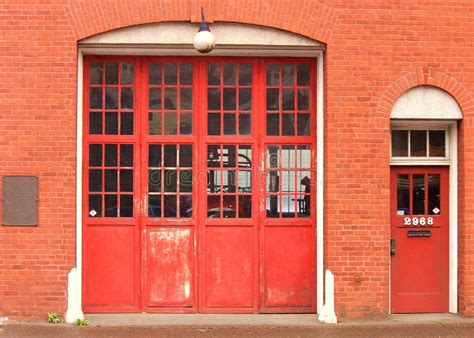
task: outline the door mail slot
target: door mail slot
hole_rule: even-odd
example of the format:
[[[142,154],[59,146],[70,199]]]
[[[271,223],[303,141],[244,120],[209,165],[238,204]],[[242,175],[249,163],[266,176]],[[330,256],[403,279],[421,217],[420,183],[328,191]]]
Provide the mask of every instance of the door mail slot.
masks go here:
[[[408,233],[408,237],[430,237],[431,235],[431,230],[409,230]]]

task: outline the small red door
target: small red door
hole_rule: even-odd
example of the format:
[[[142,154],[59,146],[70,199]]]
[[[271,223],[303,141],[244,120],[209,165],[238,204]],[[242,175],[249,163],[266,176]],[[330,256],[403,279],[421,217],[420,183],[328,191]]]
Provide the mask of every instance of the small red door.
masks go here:
[[[396,313],[448,312],[449,288],[449,167],[392,167],[391,172],[391,241],[390,245],[391,259],[391,312]]]

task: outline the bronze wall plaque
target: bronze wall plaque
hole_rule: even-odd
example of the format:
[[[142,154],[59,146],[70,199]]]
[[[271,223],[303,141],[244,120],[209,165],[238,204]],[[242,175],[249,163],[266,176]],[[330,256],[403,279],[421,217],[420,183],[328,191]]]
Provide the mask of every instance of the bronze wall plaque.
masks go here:
[[[4,176],[2,184],[3,188],[2,195],[2,214],[3,216],[2,225],[25,225],[29,226],[34,225],[38,225],[38,177],[32,176]]]

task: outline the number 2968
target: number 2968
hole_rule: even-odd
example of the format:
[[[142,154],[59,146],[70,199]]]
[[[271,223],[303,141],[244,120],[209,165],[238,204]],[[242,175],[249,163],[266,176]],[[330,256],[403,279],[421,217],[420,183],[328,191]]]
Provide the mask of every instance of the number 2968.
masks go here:
[[[429,226],[433,225],[433,217],[409,217],[405,217],[404,220],[404,226]]]

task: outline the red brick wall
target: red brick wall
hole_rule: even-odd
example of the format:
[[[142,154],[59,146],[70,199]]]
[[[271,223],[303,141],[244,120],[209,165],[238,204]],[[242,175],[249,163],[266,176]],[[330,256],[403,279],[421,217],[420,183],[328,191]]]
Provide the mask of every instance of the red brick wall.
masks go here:
[[[202,4],[210,21],[229,21],[275,27],[304,35],[327,44],[325,81],[326,127],[326,200],[325,257],[326,267],[334,271],[336,280],[336,311],[340,318],[379,317],[388,315],[389,291],[389,114],[394,101],[407,89],[422,84],[436,85],[452,94],[458,101],[464,113],[460,138],[460,246],[459,303],[462,314],[474,315],[474,212],[474,171],[468,169],[474,161],[474,126],[471,118],[474,108],[471,92],[474,88],[474,29],[472,1],[449,1],[297,0],[241,0],[215,1],[184,0],[152,1],[30,0],[0,4],[0,176],[15,174],[38,175],[40,180],[40,218],[38,227],[0,227],[0,314],[18,318],[41,318],[49,311],[65,312],[67,271],[75,264],[76,47],[77,40],[109,30],[139,24],[163,21],[196,21]]]

